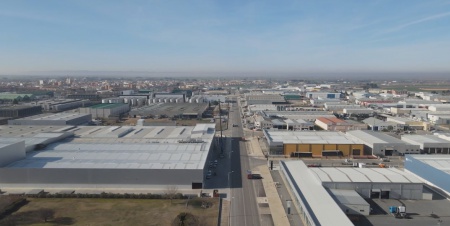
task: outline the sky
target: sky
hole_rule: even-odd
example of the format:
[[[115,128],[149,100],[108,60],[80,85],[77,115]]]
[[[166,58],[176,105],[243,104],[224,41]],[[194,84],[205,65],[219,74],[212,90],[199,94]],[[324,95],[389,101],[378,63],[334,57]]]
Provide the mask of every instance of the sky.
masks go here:
[[[343,73],[352,72],[450,72],[450,0],[303,0],[291,1],[287,0],[273,1],[217,0],[191,1],[181,0],[130,1],[114,0],[38,0],[0,1],[0,74],[43,74],[48,72],[89,71],[99,71],[186,72],[323,72]]]

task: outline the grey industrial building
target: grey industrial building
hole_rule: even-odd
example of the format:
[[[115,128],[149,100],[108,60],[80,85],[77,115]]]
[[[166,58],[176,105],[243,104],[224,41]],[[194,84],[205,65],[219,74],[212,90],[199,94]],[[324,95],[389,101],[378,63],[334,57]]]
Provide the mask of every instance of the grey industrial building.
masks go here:
[[[156,116],[158,117],[164,115],[168,117],[196,118],[202,118],[203,114],[208,108],[208,103],[155,103],[148,106],[132,109],[129,113],[130,117],[135,117],[139,116],[144,117]]]
[[[113,103],[115,104],[103,103],[105,104],[100,104],[89,107],[83,108],[79,108],[80,113],[89,114],[91,114],[93,119],[99,118],[118,117],[130,111],[130,106],[127,104]]]
[[[402,135],[401,140],[405,141],[412,144],[419,145],[422,153],[431,154],[450,154],[450,141],[437,137],[439,136],[431,135]]]
[[[11,126],[0,129],[0,144],[18,143],[13,152],[4,145],[0,150],[3,168],[0,168],[0,189],[9,188],[68,188],[101,189],[105,188],[128,189],[147,189],[156,188],[163,189],[169,185],[175,185],[180,189],[202,188],[206,170],[208,166],[207,162],[211,157],[211,151],[215,130],[215,124],[198,124],[194,127],[147,127],[143,126],[129,127],[74,126],[32,127],[27,131],[22,130],[27,127]],[[39,137],[47,137],[54,140],[44,145],[34,145],[34,149],[26,151],[27,140],[37,139],[31,133]],[[4,138],[3,134],[14,134],[16,137]],[[25,137],[18,136],[21,132]],[[42,130],[47,132],[38,133]]]
[[[72,112],[63,112],[65,113],[49,114],[42,114],[8,121],[8,125],[49,125],[47,126],[56,125],[79,125],[89,123],[92,119],[91,114],[87,114]]]
[[[17,118],[25,117],[43,113],[42,112],[42,110],[41,106],[32,106],[21,105],[17,106],[13,106],[5,107],[0,108],[0,117]]]
[[[412,174],[397,169],[383,168],[309,168],[301,161],[280,161],[280,168],[282,176],[293,197],[292,201],[297,209],[305,225],[354,225],[345,214],[369,215],[370,207],[368,203],[363,198],[400,199],[419,200],[424,198],[423,189],[423,182]]]
[[[372,152],[372,155],[379,156],[395,156],[407,154],[420,154],[420,146],[406,142],[384,133],[366,130],[355,130],[353,131],[347,131],[346,133],[347,137],[364,144],[365,152]]]
[[[63,99],[61,100],[46,100],[37,102],[36,104],[41,106],[44,111],[56,112],[69,110],[87,106],[91,104],[91,101],[87,100],[77,99]]]
[[[251,105],[262,104],[266,105],[271,104],[285,104],[287,103],[284,97],[280,95],[272,95],[262,94],[258,95],[245,95],[246,105]]]

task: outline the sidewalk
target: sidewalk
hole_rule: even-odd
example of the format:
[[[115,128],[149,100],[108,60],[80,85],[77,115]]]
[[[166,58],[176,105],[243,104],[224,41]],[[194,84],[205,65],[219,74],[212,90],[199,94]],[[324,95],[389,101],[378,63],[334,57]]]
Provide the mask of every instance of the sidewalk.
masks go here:
[[[273,222],[275,226],[286,226],[290,225],[289,221],[285,212],[277,190],[269,169],[266,165],[265,165],[258,167],[258,169],[263,177],[262,181],[263,185],[269,205],[270,210]],[[252,155],[255,156],[265,158],[263,153],[260,147],[257,139],[253,139],[246,142],[250,143]]]
[[[224,199],[222,199],[222,213],[220,222],[220,226],[228,226],[230,222],[229,223],[230,207],[230,202],[228,200]]]

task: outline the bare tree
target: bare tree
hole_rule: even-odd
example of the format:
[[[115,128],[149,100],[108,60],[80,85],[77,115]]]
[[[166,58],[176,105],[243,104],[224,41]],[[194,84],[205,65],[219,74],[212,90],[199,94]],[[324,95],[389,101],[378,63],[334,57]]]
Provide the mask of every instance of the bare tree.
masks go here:
[[[45,209],[40,209],[38,210],[39,216],[43,221],[44,219],[44,222],[47,222],[48,220],[53,218],[54,217],[55,211],[51,209],[43,208]]]
[[[173,199],[178,193],[178,187],[175,185],[168,185],[166,188],[166,196],[171,200],[171,204]]]

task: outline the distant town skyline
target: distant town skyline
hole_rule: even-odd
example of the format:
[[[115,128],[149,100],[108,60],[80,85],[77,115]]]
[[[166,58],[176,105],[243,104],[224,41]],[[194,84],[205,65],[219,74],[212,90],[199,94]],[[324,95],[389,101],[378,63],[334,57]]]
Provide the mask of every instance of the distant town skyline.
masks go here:
[[[445,78],[450,69],[450,28],[450,0],[421,1],[417,0],[401,1],[378,0],[374,1],[284,1],[280,2],[258,1],[55,1],[4,1],[0,10],[0,75],[98,75],[128,73],[132,75],[147,75],[160,73],[189,74],[229,74],[235,72],[251,74],[309,74],[328,75],[347,74],[367,77],[382,73],[388,73],[405,76],[409,74],[420,76],[426,74]]]

